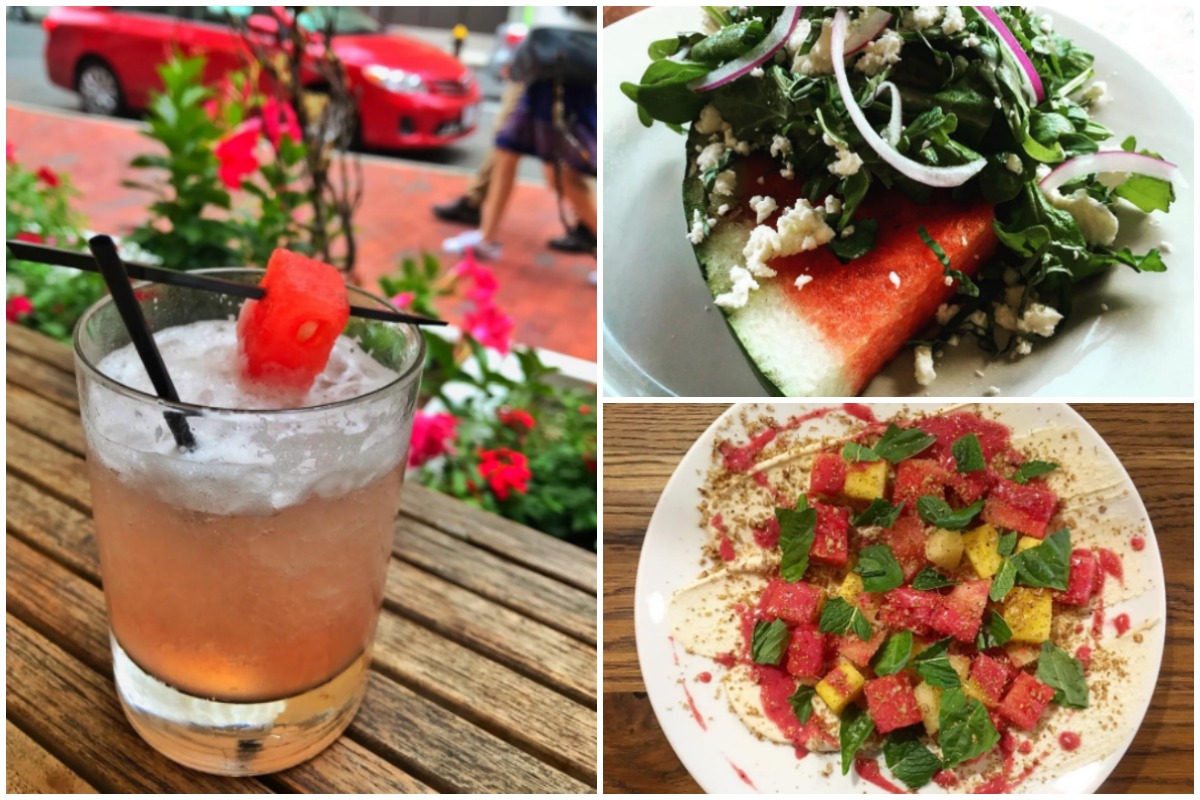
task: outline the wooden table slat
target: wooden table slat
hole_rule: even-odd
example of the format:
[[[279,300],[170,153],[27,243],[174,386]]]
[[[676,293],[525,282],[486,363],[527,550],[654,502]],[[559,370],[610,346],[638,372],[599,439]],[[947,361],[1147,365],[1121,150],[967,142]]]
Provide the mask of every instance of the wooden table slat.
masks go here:
[[[7,795],[20,794],[60,794],[97,793],[96,789],[35,742],[24,732],[6,719],[6,791]]]
[[[60,406],[77,412],[79,408],[77,389],[73,373],[65,373],[52,366],[23,354],[8,350],[6,354],[7,381],[48,399]]]
[[[40,395],[10,383],[6,385],[6,416],[9,421],[40,436],[74,454],[82,456],[86,454],[84,434],[78,413],[56,404]]]
[[[38,549],[51,554],[54,559],[69,566],[79,574],[92,574],[98,561],[98,552],[91,518],[63,502],[40,492],[37,487],[10,473],[6,477],[6,521],[9,530],[17,532],[27,541],[33,543]]]
[[[6,349],[32,357],[69,374],[74,373],[74,356],[70,347],[62,343],[57,343],[30,329],[17,325],[6,326]]]
[[[9,470],[38,485],[41,490],[80,508],[90,508],[91,501],[89,484],[83,459],[61,449],[44,439],[26,431],[9,422],[6,426],[6,464]]]

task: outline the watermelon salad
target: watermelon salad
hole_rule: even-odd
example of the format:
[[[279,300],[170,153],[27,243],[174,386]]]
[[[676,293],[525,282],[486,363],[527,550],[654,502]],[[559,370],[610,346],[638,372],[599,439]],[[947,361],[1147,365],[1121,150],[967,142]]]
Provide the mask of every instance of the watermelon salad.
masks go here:
[[[710,538],[706,550],[712,566],[672,600],[673,640],[724,668],[721,691],[746,726],[759,737],[795,748],[797,756],[829,752],[837,769],[892,790],[935,784],[947,790],[1007,792],[1067,756],[1099,760],[1115,747],[1112,721],[1134,712],[1121,706],[1119,685],[1144,655],[1143,627],[1132,631],[1129,614],[1105,615],[1135,591],[1140,569],[1124,560],[1146,546],[1140,522],[1113,520],[1105,504],[1113,483],[1078,466],[1082,449],[1059,429],[1017,439],[1002,423],[964,411],[878,422],[865,407],[850,407],[850,434],[816,441],[796,435],[806,422],[841,410],[827,409],[760,428],[748,441],[719,441],[700,511]]]
[[[1083,283],[1116,267],[1142,272],[1164,272],[1168,243],[1141,253],[1120,244],[1119,206],[1123,217],[1169,211],[1179,176],[1173,164],[1130,137],[1119,140],[1091,114],[1107,100],[1105,82],[1094,80],[1093,56],[1053,30],[1053,18],[1018,7],[703,7],[699,29],[653,42],[642,80],[621,85],[646,126],[658,121],[686,133],[683,195],[687,234],[710,292],[767,388],[792,397],[856,395],[906,344],[914,345],[914,383],[928,387],[936,378],[935,360],[967,336],[996,358],[1021,359],[1060,330]]]

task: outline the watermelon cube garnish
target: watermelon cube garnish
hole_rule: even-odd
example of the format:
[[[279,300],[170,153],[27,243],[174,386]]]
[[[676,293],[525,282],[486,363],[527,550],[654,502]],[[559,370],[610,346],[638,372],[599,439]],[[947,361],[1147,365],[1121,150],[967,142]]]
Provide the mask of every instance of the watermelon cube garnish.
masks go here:
[[[810,562],[842,567],[848,563],[849,508],[839,506],[834,506],[821,503],[813,503],[817,513],[813,544],[809,554]]]
[[[824,668],[827,639],[826,635],[819,632],[815,627],[797,626],[792,632],[791,640],[787,650],[787,672],[798,678],[820,679],[824,674]]]
[[[1072,551],[1069,562],[1068,588],[1063,592],[1056,592],[1056,598],[1061,604],[1080,606],[1087,606],[1099,588],[1100,565],[1096,555],[1089,549],[1079,548]]]
[[[962,642],[971,642],[976,637],[988,599],[988,595],[991,585],[991,579],[963,582],[953,588],[948,595],[938,597],[938,602],[930,617],[929,624],[932,629],[942,634],[952,636]]]
[[[997,477],[994,472],[985,469],[966,473],[959,473],[955,471],[948,471],[948,483],[956,496],[961,500],[964,505],[971,505],[987,494],[994,484]]]
[[[831,498],[841,493],[844,485],[847,471],[845,461],[839,453],[822,452],[815,457],[810,477],[810,493],[817,496]]]
[[[261,300],[249,300],[243,305],[237,327],[242,376],[274,388],[303,393],[310,389],[317,376],[324,371],[334,344],[346,325],[350,308],[346,288],[338,271],[328,264],[282,249],[273,252],[260,285],[267,293]]]
[[[913,508],[918,497],[928,495],[945,500],[945,490],[949,476],[946,470],[936,461],[929,459],[908,459],[897,464],[893,492],[893,505],[905,501],[906,509]]]
[[[984,695],[991,701],[987,705],[995,705],[1001,702],[1009,683],[1013,676],[1014,670],[1004,661],[989,656],[983,653],[979,653],[975,657],[971,667],[970,678]]]
[[[893,526],[885,530],[884,538],[902,569],[904,581],[910,582],[928,562],[926,555],[926,527],[915,511],[915,501],[910,508],[906,507]]]
[[[819,588],[802,582],[789,583],[781,579],[774,579],[767,587],[758,606],[765,616],[781,619],[794,625],[809,626],[817,626],[823,602],[823,593]]]
[[[912,686],[904,673],[898,673],[867,681],[864,690],[868,704],[868,711],[879,733],[884,734],[897,729],[920,723],[923,719]]]
[[[995,526],[1012,530],[1039,539],[1045,538],[1048,525],[1056,510],[1058,501],[1054,491],[1033,485],[1020,485],[1007,479],[998,479],[988,496],[982,512],[983,520]]]
[[[933,613],[942,598],[935,592],[917,590],[910,587],[903,586],[887,591],[883,596],[883,601],[878,614],[878,619],[893,630],[910,630],[917,636],[927,636],[930,632],[929,623]]]
[[[836,638],[837,655],[861,668],[867,667],[871,659],[880,647],[887,636],[887,632],[884,628],[873,632],[872,636],[866,641],[859,638],[857,634],[852,631]]]
[[[1036,724],[1047,706],[1054,696],[1055,690],[1051,687],[1042,683],[1028,673],[1019,672],[998,710],[999,714],[1014,726],[1024,730],[1031,730]]]

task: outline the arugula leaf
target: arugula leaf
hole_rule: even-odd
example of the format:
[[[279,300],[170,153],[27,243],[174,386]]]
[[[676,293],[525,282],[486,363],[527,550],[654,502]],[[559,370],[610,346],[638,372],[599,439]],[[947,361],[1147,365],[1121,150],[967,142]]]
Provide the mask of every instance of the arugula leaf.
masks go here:
[[[870,639],[872,632],[870,623],[863,614],[860,608],[847,602],[844,598],[835,597],[829,599],[825,604],[819,624],[819,631],[823,633],[832,633],[838,635],[845,635],[848,630],[853,631],[861,640],[866,641]]]
[[[860,257],[874,249],[878,227],[878,220],[867,218],[855,220],[849,236],[839,235],[828,243],[829,249],[840,259],[844,261],[851,261]]]
[[[960,688],[944,690],[941,695],[939,715],[939,742],[946,768],[951,769],[956,766],[990,751],[998,742],[1000,737],[989,717],[986,709],[977,699],[968,699]]]
[[[994,602],[1001,602],[1013,588],[1018,574],[1018,567],[1012,558],[1004,558],[1001,563],[1000,567],[994,577],[989,592],[989,598]]]
[[[849,705],[843,713],[840,726],[839,737],[842,755],[842,774],[847,775],[858,751],[875,729],[875,723],[868,712],[853,705]]]
[[[856,442],[848,442],[843,446],[842,455],[845,461],[852,463],[861,462],[872,462],[879,461],[882,457],[875,450],[871,448]]]
[[[885,762],[892,774],[911,789],[918,789],[929,783],[933,777],[942,767],[941,761],[919,740],[917,731],[909,729],[902,729],[889,734],[884,742],[883,751]]]
[[[1051,588],[1065,591],[1068,585],[1070,548],[1070,530],[1065,528],[1047,537],[1041,544],[1017,554],[1012,558],[1017,570],[1016,580],[1024,585],[1039,588]]]
[[[931,525],[948,530],[958,531],[966,528],[983,507],[983,500],[959,510],[954,510],[943,500],[935,496],[923,495],[917,499],[917,509],[920,516],[925,522]]]
[[[782,554],[781,563],[781,577],[790,584],[800,581],[808,567],[809,554],[814,541],[817,516],[816,509],[809,507],[805,496],[800,496],[796,509],[777,508],[775,514],[780,527],[779,546]]]
[[[976,434],[969,433],[955,441],[951,447],[952,454],[956,462],[956,471],[960,473],[967,473],[984,470],[986,466],[980,443]]]
[[[912,588],[923,591],[933,590],[958,585],[960,582],[951,580],[943,576],[931,567],[925,567],[921,572],[916,575],[912,582]]]
[[[942,247],[931,236],[923,225],[918,227],[917,232],[924,243],[934,254],[943,267],[944,275],[960,283],[956,293],[972,297],[979,297],[979,288],[967,274],[951,267],[951,261]]]
[[[794,694],[787,699],[801,725],[806,724],[810,717],[812,712],[812,700],[815,693],[815,687],[799,684]]]
[[[976,647],[981,650],[1002,646],[1012,638],[1012,631],[1002,616],[994,610],[988,610],[988,620],[981,626],[976,638]]]
[[[936,437],[926,433],[918,428],[901,428],[891,423],[887,430],[873,449],[879,456],[893,464],[914,456],[925,450],[936,441]]]
[[[757,621],[752,635],[751,650],[751,658],[756,663],[778,666],[781,661],[790,637],[787,625],[783,620],[777,619],[773,622]]]
[[[862,577],[864,590],[868,592],[884,592],[902,585],[903,581],[903,572],[890,547],[886,545],[872,545],[863,548],[859,553],[853,571]]]
[[[1058,468],[1058,464],[1036,460],[1034,461],[1028,461],[1018,467],[1011,477],[1013,481],[1021,485],[1025,484],[1031,479],[1045,474]]]
[[[1042,643],[1036,676],[1038,680],[1054,688],[1055,694],[1053,701],[1057,704],[1074,708],[1087,708],[1089,703],[1089,690],[1085,679],[1081,662],[1050,642],[1046,641]]]
[[[876,525],[887,528],[893,525],[905,506],[905,501],[895,506],[881,498],[874,498],[866,509],[850,519],[853,525],[858,526]]]
[[[913,648],[913,635],[911,631],[905,630],[892,635],[887,640],[876,657],[873,666],[877,676],[882,676],[894,674],[904,669],[908,664]]]
[[[1176,199],[1173,186],[1169,181],[1143,175],[1133,174],[1121,184],[1114,189],[1113,193],[1138,207],[1141,211],[1148,213],[1155,211],[1168,212],[1172,202]]]
[[[998,551],[1001,556],[1006,557],[1011,556],[1015,549],[1018,538],[1017,532],[1010,531],[1000,535],[998,542]]]
[[[736,59],[746,53],[765,38],[766,31],[761,21],[749,19],[722,28],[693,45],[690,54],[691,59],[714,66]]]
[[[962,685],[958,674],[949,661],[947,652],[952,639],[947,637],[932,644],[912,658],[912,665],[924,681],[932,686],[948,689],[956,689]]]

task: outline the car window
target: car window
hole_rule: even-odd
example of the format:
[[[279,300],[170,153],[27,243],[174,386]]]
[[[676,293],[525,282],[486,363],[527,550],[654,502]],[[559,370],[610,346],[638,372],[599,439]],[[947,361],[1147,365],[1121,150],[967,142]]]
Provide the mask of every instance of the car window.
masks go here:
[[[356,8],[344,6],[311,6],[304,9],[299,16],[300,25],[307,30],[322,32],[332,22],[335,34],[365,34],[382,33],[383,25]]]
[[[231,19],[238,22],[243,22],[251,15],[257,13],[269,13],[265,7],[239,6],[196,6],[190,8],[191,15],[194,20],[222,25],[228,25]]]
[[[181,16],[181,7],[159,7],[137,6],[117,6],[112,8],[113,11],[128,13],[135,13],[159,16]]]

